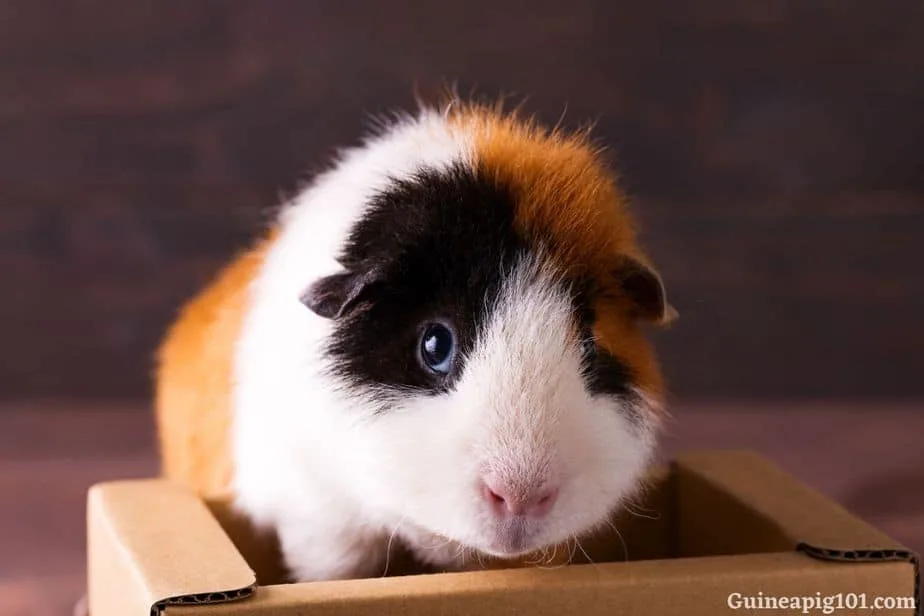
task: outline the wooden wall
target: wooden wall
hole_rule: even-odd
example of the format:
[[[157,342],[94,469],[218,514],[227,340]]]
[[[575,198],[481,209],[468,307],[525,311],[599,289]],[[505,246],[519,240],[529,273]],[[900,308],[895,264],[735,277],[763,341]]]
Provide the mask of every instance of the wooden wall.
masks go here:
[[[0,397],[147,397],[151,349],[179,302],[205,281],[298,182],[325,160],[332,148],[357,138],[367,114],[410,103],[414,86],[426,92],[448,79],[485,94],[530,95],[528,107],[554,123],[567,105],[566,123],[597,118],[599,135],[611,145],[682,319],[676,328],[657,337],[674,390],[682,398],[906,397],[924,394],[924,90],[924,4],[918,0],[766,0],[511,2],[320,2],[272,0],[130,1],[0,0]]]

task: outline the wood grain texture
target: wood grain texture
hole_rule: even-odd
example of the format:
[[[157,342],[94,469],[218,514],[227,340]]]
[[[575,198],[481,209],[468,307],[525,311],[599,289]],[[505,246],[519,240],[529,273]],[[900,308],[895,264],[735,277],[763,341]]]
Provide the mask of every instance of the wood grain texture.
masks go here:
[[[368,114],[411,104],[413,89],[431,93],[445,80],[457,80],[460,91],[531,97],[526,107],[550,122],[597,119],[597,135],[611,147],[682,318],[674,332],[658,337],[671,384],[679,397],[836,395],[843,397],[923,397],[924,343],[916,323],[924,305],[921,242],[924,232],[924,37],[924,4],[914,0],[743,3],[727,0],[677,4],[668,0],[623,4],[594,0],[565,4],[542,0],[523,6],[477,0],[473,3],[242,1],[156,2],[0,0],[0,329],[0,400],[33,396],[148,397],[151,351],[178,305],[254,235],[270,212],[312,172],[323,166],[334,148],[357,139]]]

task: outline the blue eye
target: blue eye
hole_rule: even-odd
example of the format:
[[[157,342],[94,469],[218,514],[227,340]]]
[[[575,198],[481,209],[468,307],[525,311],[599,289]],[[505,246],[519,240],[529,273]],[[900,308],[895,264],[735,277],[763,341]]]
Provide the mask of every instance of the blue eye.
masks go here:
[[[455,342],[453,332],[446,326],[439,323],[433,323],[426,326],[420,339],[420,358],[424,365],[429,369],[437,373],[446,375],[450,370],[455,350]]]

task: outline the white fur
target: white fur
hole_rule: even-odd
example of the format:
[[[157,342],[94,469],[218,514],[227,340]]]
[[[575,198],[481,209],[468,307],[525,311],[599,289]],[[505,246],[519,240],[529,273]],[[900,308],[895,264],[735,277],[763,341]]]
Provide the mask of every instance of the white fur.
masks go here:
[[[312,281],[339,270],[335,259],[352,225],[363,213],[370,196],[396,178],[407,177],[420,168],[441,169],[474,162],[471,137],[450,126],[437,112],[427,111],[344,153],[333,170],[321,175],[281,216],[281,232],[252,288],[252,302],[237,350],[233,435],[235,466],[234,488],[238,506],[257,522],[277,530],[290,572],[300,581],[380,575],[389,539],[397,535],[426,559],[448,568],[457,564],[453,544],[497,554],[495,542],[505,534],[486,509],[477,484],[484,472],[494,472],[511,481],[546,481],[560,486],[560,495],[549,516],[521,531],[533,548],[565,540],[596,525],[634,487],[653,447],[653,425],[633,425],[613,398],[589,396],[582,380],[570,304],[539,257],[522,263],[512,272],[453,392],[439,397],[403,397],[386,413],[371,417],[369,401],[361,395],[348,396],[327,376],[319,348],[331,331],[331,323],[306,309],[298,299]]]

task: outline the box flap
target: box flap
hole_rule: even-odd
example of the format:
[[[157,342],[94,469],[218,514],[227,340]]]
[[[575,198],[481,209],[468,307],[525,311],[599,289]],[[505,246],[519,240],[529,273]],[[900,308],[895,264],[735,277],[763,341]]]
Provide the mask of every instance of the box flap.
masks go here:
[[[167,605],[177,604],[226,602],[249,596],[253,593],[256,582],[255,575],[204,503],[184,487],[165,480],[156,479],[103,483],[92,487],[88,496],[88,555],[90,612],[95,616],[126,616],[158,613]]]
[[[795,481],[777,465],[751,451],[729,451],[715,452],[701,451],[681,454],[675,458],[674,465],[679,476],[694,477],[724,491],[774,525],[776,529],[791,541],[793,549],[822,560],[843,561],[903,561],[912,563],[915,571],[914,597],[920,597],[920,572],[918,555],[852,514],[836,503],[801,482]],[[920,614],[920,605],[915,612]]]
[[[615,533],[602,548],[620,561],[629,549],[637,560],[574,565],[551,570],[532,568],[457,574],[421,575],[301,584],[256,585],[256,578],[244,555],[257,553],[246,541],[249,532],[222,508],[205,502],[181,487],[161,480],[116,482],[93,487],[89,500],[90,607],[92,616],[159,614],[275,616],[305,614],[335,616],[362,614],[558,614],[570,611],[589,615],[653,613],[676,615],[715,613],[726,608],[730,592],[754,597],[771,589],[781,596],[804,596],[867,592],[885,597],[907,597],[918,582],[917,559],[913,553],[760,457],[748,452],[704,452],[679,455],[668,469],[653,469],[658,485],[649,492],[657,519],[639,518],[648,528],[637,537],[631,531],[628,546]],[[633,542],[651,542],[648,552],[638,552]],[[831,560],[872,561],[860,566]],[[262,542],[257,561],[264,559]]]
[[[855,590],[856,577],[848,573],[850,566],[822,562],[794,552],[756,554],[580,565],[550,569],[533,568],[294,584],[261,587],[252,599],[218,606],[169,606],[167,616],[378,616],[389,615],[418,616],[468,616],[478,614],[512,616],[558,616],[570,614],[585,616],[684,616],[734,614],[728,602],[732,592],[751,597],[768,592],[768,580],[774,593],[783,596],[814,596],[816,592],[828,595]],[[907,563],[881,562],[865,566],[880,579],[900,576]],[[768,610],[771,614],[804,613],[801,609],[783,612]],[[737,610],[741,613],[756,614],[753,610]],[[895,614],[908,614],[904,608]]]

